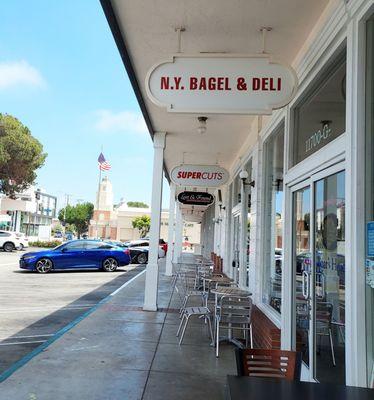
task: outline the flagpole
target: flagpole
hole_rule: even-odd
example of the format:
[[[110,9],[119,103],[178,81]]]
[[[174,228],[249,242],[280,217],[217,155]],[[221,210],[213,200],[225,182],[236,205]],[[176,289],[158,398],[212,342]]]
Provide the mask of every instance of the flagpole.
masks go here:
[[[102,171],[100,165],[99,166],[99,172],[98,189],[96,203],[96,238],[98,238],[98,226],[99,208],[99,204],[100,190],[100,186],[102,174]],[[103,145],[101,145],[101,155],[103,150]]]

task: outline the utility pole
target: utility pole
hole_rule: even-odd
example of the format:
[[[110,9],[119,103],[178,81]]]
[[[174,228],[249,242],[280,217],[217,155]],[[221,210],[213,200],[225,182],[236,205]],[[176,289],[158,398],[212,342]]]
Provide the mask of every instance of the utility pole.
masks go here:
[[[69,204],[70,196],[72,195],[65,193],[65,203],[63,219],[64,221],[64,234],[66,231],[66,209]]]

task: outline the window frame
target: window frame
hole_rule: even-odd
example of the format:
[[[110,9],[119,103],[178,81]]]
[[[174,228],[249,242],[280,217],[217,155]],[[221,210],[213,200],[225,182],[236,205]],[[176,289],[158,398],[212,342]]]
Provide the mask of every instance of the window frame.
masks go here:
[[[312,152],[301,160],[296,161],[296,150],[298,142],[297,141],[299,130],[299,113],[296,111],[305,104],[311,101],[319,92],[344,63],[346,64],[346,77],[348,69],[347,50],[347,44],[344,42],[341,47],[323,66],[319,72],[309,84],[300,94],[292,105],[290,109],[289,141],[290,147],[288,153],[287,169],[291,169],[297,167],[316,154],[342,137],[347,132],[347,125],[346,121],[347,115],[347,99],[345,102],[345,114],[344,118],[345,122],[345,130],[332,140],[320,146],[316,151]],[[286,166],[284,166],[284,174],[286,174]]]
[[[285,191],[284,178],[286,174],[286,165],[285,161],[286,147],[286,131],[285,120],[282,118],[280,122],[275,127],[270,134],[265,137],[262,143],[262,161],[263,165],[262,172],[262,196],[265,205],[263,206],[262,215],[262,224],[263,228],[261,234],[262,240],[261,257],[263,266],[267,257],[266,254],[268,250],[267,247],[267,240],[270,236],[267,224],[267,205],[268,195],[267,190],[268,186],[266,181],[268,177],[268,150],[271,143],[277,136],[283,134],[283,178],[282,187],[283,185],[282,215],[283,222],[282,229],[282,275],[284,272],[284,219]],[[269,278],[264,276],[268,269],[262,268],[261,273],[260,302],[261,306],[265,308],[270,315],[280,324],[281,314],[267,302],[264,302],[265,283]],[[281,280],[281,299],[283,299],[283,277]],[[274,247],[274,253],[276,247]]]

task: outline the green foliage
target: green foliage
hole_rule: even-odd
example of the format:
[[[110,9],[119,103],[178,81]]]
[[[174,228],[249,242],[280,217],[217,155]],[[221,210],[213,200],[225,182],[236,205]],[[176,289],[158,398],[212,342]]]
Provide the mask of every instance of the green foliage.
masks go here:
[[[55,241],[41,241],[29,242],[29,246],[33,247],[48,248],[53,248],[58,246],[62,244],[61,241],[53,240]]]
[[[31,131],[17,119],[10,115],[0,113],[0,192],[14,199],[16,193],[21,192],[29,187],[36,180],[36,175],[35,171],[44,164],[47,154],[43,152],[43,147],[41,143],[31,135]]]
[[[142,215],[144,216],[136,217],[132,222],[132,227],[138,229],[142,238],[146,236],[150,229],[150,225],[151,221],[150,217],[146,215]]]
[[[65,233],[70,233],[74,234],[77,233],[77,230],[74,224],[72,224],[66,223],[65,226]]]
[[[79,239],[82,234],[88,230],[89,223],[92,218],[93,214],[94,206],[92,203],[87,202],[87,203],[78,204],[75,206],[68,205],[64,208],[60,210],[58,217],[61,222],[64,222],[70,225],[74,225],[76,231]],[[72,226],[69,227],[71,230]]]
[[[52,229],[52,232],[53,234],[57,232],[63,232],[64,229],[62,225],[60,224],[55,225]]]
[[[127,201],[127,205],[128,207],[143,208],[149,208],[149,206],[145,203],[137,201],[129,201],[128,203]]]

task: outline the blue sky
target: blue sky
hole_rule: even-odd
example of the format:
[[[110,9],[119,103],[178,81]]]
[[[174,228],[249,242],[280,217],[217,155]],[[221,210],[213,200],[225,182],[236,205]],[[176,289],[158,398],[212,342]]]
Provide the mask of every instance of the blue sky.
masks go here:
[[[150,205],[153,155],[152,143],[146,128],[134,94],[108,25],[98,0],[15,0],[2,2],[0,33],[0,112],[14,115],[30,128],[33,135],[41,141],[48,155],[45,165],[38,172],[37,183],[48,192],[58,196],[61,208],[65,192],[70,194],[74,203],[79,199],[94,201],[98,180],[97,158],[103,144],[103,153],[113,167],[108,175],[113,184],[115,201],[120,199],[145,201]],[[164,207],[168,204],[168,187],[164,185]]]

